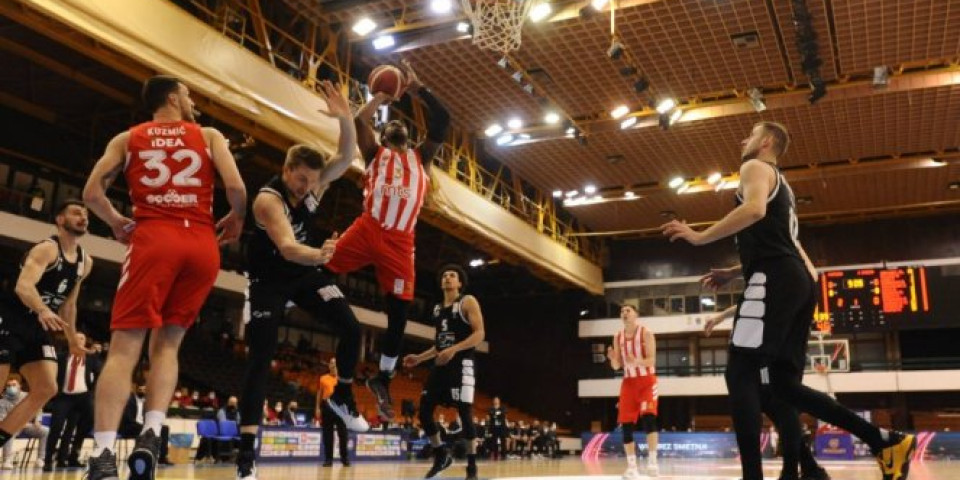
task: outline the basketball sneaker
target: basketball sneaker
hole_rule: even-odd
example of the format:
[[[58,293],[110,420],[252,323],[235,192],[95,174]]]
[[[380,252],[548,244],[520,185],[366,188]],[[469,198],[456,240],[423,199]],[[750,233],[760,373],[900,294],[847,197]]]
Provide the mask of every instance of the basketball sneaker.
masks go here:
[[[478,480],[478,473],[476,465],[468,465],[466,469],[466,479],[464,480]]]
[[[627,468],[627,469],[622,476],[622,480],[639,480],[641,477],[636,466],[632,466]]]
[[[374,395],[377,401],[378,413],[383,420],[387,421],[393,421],[395,414],[389,388],[391,377],[389,373],[380,372],[379,374],[367,380],[367,386]]]
[[[91,456],[88,460],[87,465],[87,470],[84,476],[85,480],[119,480],[119,476],[116,461],[116,456],[110,449],[104,449],[102,453],[96,457]]]
[[[657,461],[648,461],[647,464],[646,472],[649,477],[657,477],[659,474],[659,469]]]
[[[434,458],[433,465],[424,477],[426,480],[435,476],[452,465],[453,459],[449,454],[445,447],[440,447],[435,449],[434,450]]]
[[[156,471],[158,454],[160,447],[160,438],[156,435],[152,429],[148,429],[137,437],[134,448],[127,461],[129,469],[129,480],[154,480]]]
[[[913,435],[892,431],[889,434],[889,445],[880,452],[876,457],[881,470],[883,480],[905,480],[908,474],[910,461],[916,446],[916,437]]]
[[[255,458],[255,453],[251,451],[248,452],[242,451],[238,453],[237,460],[237,480],[257,480]]]
[[[369,430],[369,423],[358,413],[352,391],[349,385],[342,388],[338,387],[330,397],[325,400],[332,411],[340,417],[345,424],[347,429],[356,432],[362,433]]]

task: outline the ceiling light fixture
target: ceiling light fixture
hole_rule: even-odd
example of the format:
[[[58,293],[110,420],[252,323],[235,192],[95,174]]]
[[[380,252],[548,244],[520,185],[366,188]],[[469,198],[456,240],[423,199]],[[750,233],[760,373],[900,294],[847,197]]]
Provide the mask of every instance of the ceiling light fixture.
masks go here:
[[[623,129],[627,129],[633,126],[637,123],[638,119],[637,117],[633,116],[631,116],[621,122],[620,127],[623,131]]]
[[[584,193],[587,195],[591,195],[595,194],[597,190],[596,186],[592,185],[593,184],[589,184],[584,187]]]
[[[466,22],[460,21],[462,22],[458,22],[456,26],[456,30],[461,33],[469,33],[471,28],[471,25],[467,22]]]
[[[431,10],[435,13],[440,14],[444,14],[449,13],[452,9],[452,2],[449,0],[431,0]]]
[[[511,143],[514,139],[514,135],[510,134],[511,133],[507,133],[502,135],[501,135],[496,139],[496,143],[498,146],[502,146]]]
[[[552,196],[555,198],[559,198],[563,196],[563,191],[561,190],[555,190],[552,192]]]
[[[627,199],[634,199],[637,197],[635,193],[632,191],[628,191],[624,192],[624,197]]]
[[[760,89],[755,87],[748,90],[749,100],[756,112],[764,112],[767,108],[763,94]]]
[[[372,21],[369,17],[362,18],[353,25],[352,30],[357,34],[361,36],[365,36],[373,31],[377,27],[376,23]]]
[[[395,45],[395,38],[391,35],[384,35],[374,39],[372,43],[374,48],[377,50],[382,50],[386,49]]]
[[[608,0],[592,0],[591,2],[591,6],[596,10],[601,10],[608,2]]]
[[[495,123],[487,127],[487,128],[484,132],[487,137],[493,137],[497,135],[503,131],[503,127],[499,124]]]
[[[677,194],[682,194],[687,192],[690,188],[690,184],[688,183],[684,183],[684,184],[680,186],[677,190]]]
[[[612,110],[611,113],[612,118],[617,119],[627,114],[630,110],[628,106],[624,105],[620,105]]]
[[[580,193],[576,190],[566,191],[565,195],[567,198],[571,198],[576,196]]]
[[[676,101],[670,97],[659,102],[656,107],[656,111],[661,114],[665,114],[667,113],[676,106]]]
[[[482,266],[486,263],[483,259],[477,258],[478,259],[474,259],[469,262],[469,266],[473,268],[477,268]]]
[[[553,112],[549,112],[545,114],[544,118],[544,122],[548,124],[555,124],[559,122],[560,118],[560,117],[557,113]]]
[[[541,2],[530,9],[529,16],[530,20],[535,23],[545,19],[552,13],[552,8],[549,3],[545,2]]]
[[[681,186],[684,182],[684,178],[677,176],[679,177],[675,177],[669,181],[669,184],[668,184],[670,188],[677,188]]]
[[[515,129],[513,130],[520,129],[523,125],[522,120],[519,118],[515,117],[510,119],[507,123],[507,126],[511,129]]]
[[[718,172],[716,172],[712,174],[706,179],[709,184],[714,185],[718,184],[722,178],[722,175]]]

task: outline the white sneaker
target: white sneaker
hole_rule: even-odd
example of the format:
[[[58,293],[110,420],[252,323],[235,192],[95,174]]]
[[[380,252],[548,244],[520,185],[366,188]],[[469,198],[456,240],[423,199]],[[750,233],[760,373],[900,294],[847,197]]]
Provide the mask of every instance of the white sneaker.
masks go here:
[[[35,462],[36,469],[37,468],[43,468],[45,464],[44,460],[42,458],[38,458]]]
[[[647,470],[647,475],[651,477],[656,477],[660,474],[659,473],[658,463],[655,461],[652,462],[648,462],[646,472]]]
[[[4,461],[1,466],[0,464],[0,469],[6,470],[10,470],[14,469],[12,461]]]
[[[332,396],[325,400],[332,411],[342,419],[345,425],[348,430],[360,433],[367,432],[370,428],[368,422],[357,412],[354,401],[352,397],[344,399],[337,399]]]
[[[640,475],[636,467],[628,467],[628,469],[624,472],[623,477],[622,475],[623,480],[636,480],[640,479]]]

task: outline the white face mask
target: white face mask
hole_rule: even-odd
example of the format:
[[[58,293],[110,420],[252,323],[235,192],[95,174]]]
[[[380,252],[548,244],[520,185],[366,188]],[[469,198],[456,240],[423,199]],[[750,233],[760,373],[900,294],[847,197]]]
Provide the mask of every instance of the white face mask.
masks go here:
[[[5,393],[9,398],[14,398],[18,396],[20,392],[20,388],[17,386],[6,386]]]

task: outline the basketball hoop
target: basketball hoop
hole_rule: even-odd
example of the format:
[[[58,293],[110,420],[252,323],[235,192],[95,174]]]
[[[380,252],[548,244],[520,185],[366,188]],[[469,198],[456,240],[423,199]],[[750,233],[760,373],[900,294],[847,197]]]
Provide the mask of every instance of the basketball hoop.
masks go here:
[[[518,49],[521,43],[522,27],[534,0],[461,0],[463,10],[473,25],[472,43],[480,48],[494,51],[504,54]]]

